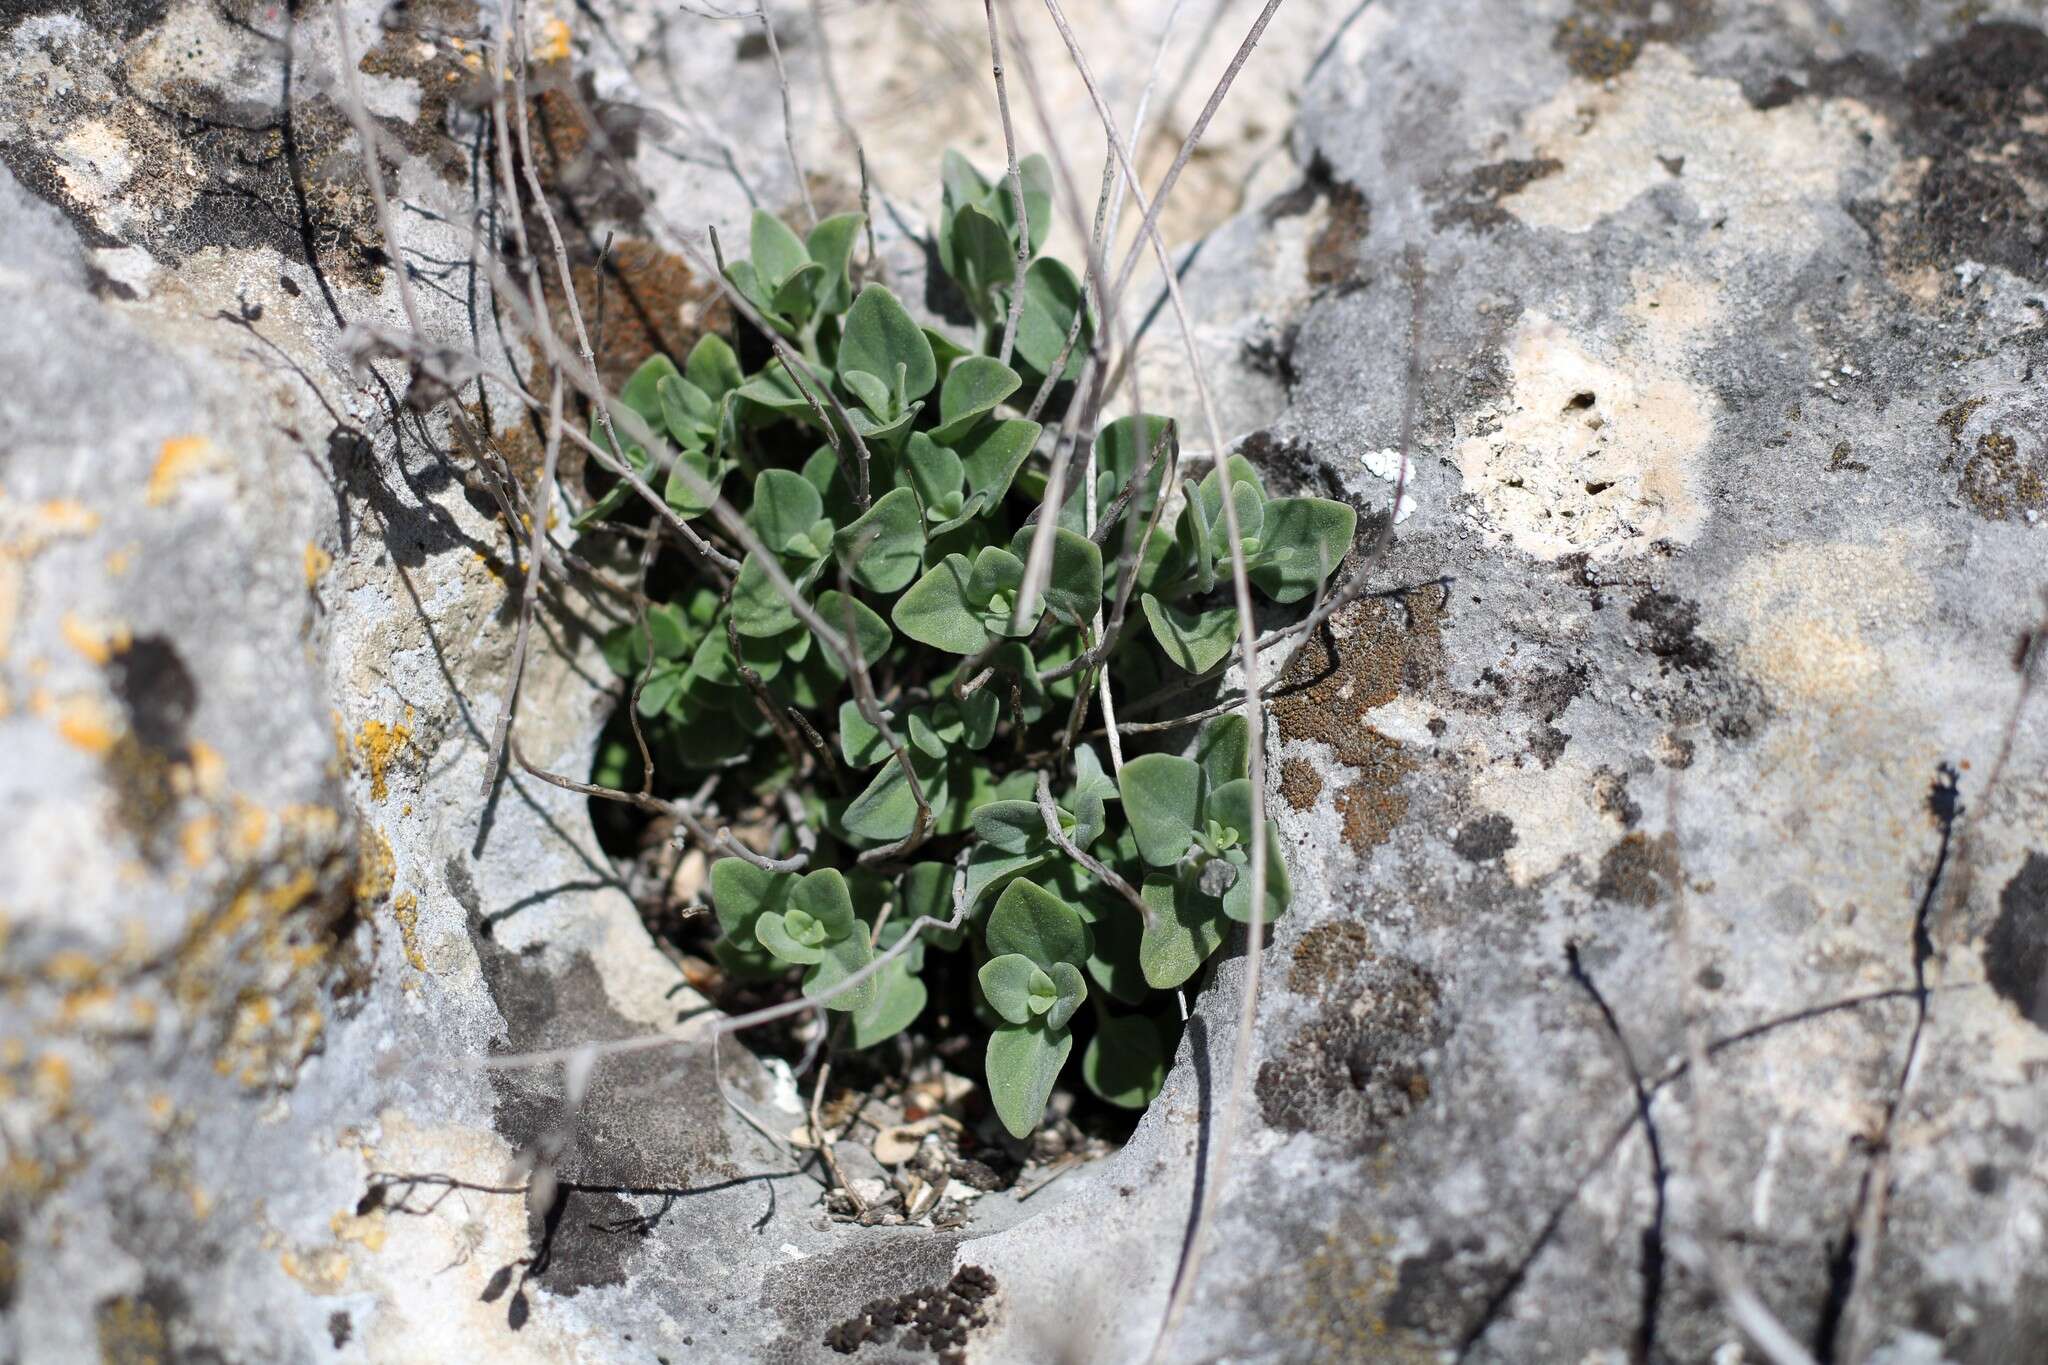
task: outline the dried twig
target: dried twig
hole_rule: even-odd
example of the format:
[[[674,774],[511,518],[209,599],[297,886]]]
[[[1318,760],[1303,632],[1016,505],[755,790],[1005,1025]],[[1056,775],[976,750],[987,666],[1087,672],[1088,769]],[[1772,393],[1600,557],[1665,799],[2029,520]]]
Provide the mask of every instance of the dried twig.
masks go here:
[[[1130,884],[1111,868],[1078,847],[1066,833],[1060,822],[1058,808],[1053,799],[1047,774],[1042,771],[1037,774],[1036,799],[1048,835],[1063,852],[1106,886],[1124,898],[1141,916],[1147,929],[1155,927],[1155,917],[1151,908]]]
[[[998,357],[1001,363],[1009,365],[1023,308],[1026,275],[1031,253],[1029,225],[1014,132],[1004,79],[1001,44],[996,21],[995,0],[984,0],[984,5],[1000,124],[1004,135],[1007,163],[1006,172],[1019,231],[1016,251],[1014,281]]]

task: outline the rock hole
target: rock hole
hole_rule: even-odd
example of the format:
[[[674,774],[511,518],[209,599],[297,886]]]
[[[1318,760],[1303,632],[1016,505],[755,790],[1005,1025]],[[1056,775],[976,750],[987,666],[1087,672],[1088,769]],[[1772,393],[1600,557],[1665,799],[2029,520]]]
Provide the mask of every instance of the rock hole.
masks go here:
[[[1591,409],[1597,403],[1597,395],[1591,391],[1582,391],[1575,394],[1566,405],[1566,411],[1583,411]]]

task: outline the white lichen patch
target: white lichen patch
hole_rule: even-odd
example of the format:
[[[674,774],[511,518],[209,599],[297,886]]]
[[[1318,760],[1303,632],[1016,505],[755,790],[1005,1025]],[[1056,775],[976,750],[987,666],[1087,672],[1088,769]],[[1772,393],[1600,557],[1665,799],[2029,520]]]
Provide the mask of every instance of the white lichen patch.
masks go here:
[[[1699,533],[1705,514],[1696,489],[1696,461],[1713,427],[1714,401],[1667,362],[1669,346],[1660,340],[1621,354],[1599,354],[1593,340],[1580,338],[1541,313],[1529,313],[1516,333],[1509,358],[1513,379],[1508,393],[1496,408],[1478,414],[1480,429],[1460,442],[1456,455],[1466,493],[1477,499],[1481,518],[1488,531],[1530,555],[1550,560],[1579,551],[1600,559],[1641,553],[1657,540],[1688,543]]]
[[[1667,45],[1649,44],[1629,71],[1607,83],[1573,80],[1525,118],[1522,132],[1535,154],[1559,160],[1562,168],[1502,200],[1503,207],[1531,226],[1582,233],[1660,185],[1677,185],[1717,231],[1717,250],[1787,254],[1811,250],[1829,234],[1821,209],[1837,214],[1842,178],[1866,158],[1865,138],[1883,134],[1882,121],[1865,106],[1847,99],[1796,101],[1768,111],[1752,107],[1736,81],[1698,75],[1687,57]]]

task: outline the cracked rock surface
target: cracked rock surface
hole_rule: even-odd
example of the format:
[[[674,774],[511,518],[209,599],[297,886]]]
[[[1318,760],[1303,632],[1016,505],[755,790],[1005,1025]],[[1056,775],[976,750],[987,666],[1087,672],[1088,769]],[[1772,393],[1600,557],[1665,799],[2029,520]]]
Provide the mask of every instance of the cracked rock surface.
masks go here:
[[[2014,1362],[2040,1350],[2048,1199],[2048,719],[2017,702],[2048,603],[2048,41],[2037,4],[1815,8],[1750,0],[1421,0],[1323,8],[1272,37],[1289,157],[1233,123],[1240,175],[1204,168],[1205,202],[1243,209],[1204,238],[1183,277],[1224,426],[1272,484],[1351,499],[1368,545],[1393,502],[1411,330],[1420,335],[1407,511],[1367,597],[1298,658],[1272,700],[1271,770],[1296,893],[1269,946],[1251,1082],[1212,1249],[1172,1359],[1729,1360],[1743,1339],[1722,1301],[1737,1280],[1821,1361]],[[875,1303],[945,1304],[972,1361],[1142,1359],[1166,1299],[1229,1075],[1245,964],[1232,953],[1200,996],[1165,1090],[1122,1151],[951,1232],[832,1224],[811,1181],[718,1103],[708,1052],[683,1048],[604,1063],[565,1153],[553,1226],[519,1194],[513,1154],[556,1122],[560,1076],[475,1070],[484,1053],[683,1030],[696,1001],[643,927],[574,795],[517,772],[491,785],[487,743],[506,703],[520,574],[479,442],[530,488],[540,450],[507,385],[531,360],[470,267],[470,223],[492,211],[475,5],[56,2],[0,13],[0,851],[0,1360],[811,1360],[914,1359],[908,1337],[862,1341]],[[588,272],[610,230],[624,280],[599,364],[615,382],[651,347],[682,348],[708,295],[676,250],[677,229],[793,202],[770,67],[739,33],[645,6],[532,5],[533,47],[560,67],[533,109]],[[339,22],[357,61],[426,330],[496,376],[420,417],[403,363],[355,366],[347,325],[400,321],[398,290],[337,85]],[[518,731],[535,763],[580,777],[612,701],[594,643],[617,605],[574,576],[545,603]],[[1169,309],[1144,339],[1149,401],[1192,411]],[[726,1076],[771,1127],[798,1123],[795,1091],[729,1049]],[[796,87],[815,90],[817,51],[797,5],[784,14]]]

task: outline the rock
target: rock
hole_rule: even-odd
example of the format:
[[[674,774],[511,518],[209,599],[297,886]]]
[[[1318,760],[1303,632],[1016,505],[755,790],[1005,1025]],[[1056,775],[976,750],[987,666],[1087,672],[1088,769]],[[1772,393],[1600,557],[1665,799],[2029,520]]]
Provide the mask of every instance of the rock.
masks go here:
[[[1244,89],[1300,96],[1287,158],[1267,154],[1279,100],[1241,104],[1196,199],[1229,208],[1247,181],[1269,194],[1206,238],[1184,277],[1222,428],[1268,477],[1388,514],[1417,274],[1422,342],[1407,508],[1369,598],[1337,620],[1334,673],[1303,662],[1270,730],[1296,897],[1266,956],[1249,1091],[1232,1096],[1242,957],[1202,990],[1166,1089],[1127,1147],[1019,1201],[993,1190],[958,1230],[834,1224],[782,1143],[803,1109],[787,1073],[691,1045],[604,1060],[569,1127],[558,1068],[482,1071],[479,1057],[682,1031],[698,1000],[648,937],[574,793],[494,765],[525,561],[493,490],[534,484],[540,445],[516,407],[517,311],[467,266],[490,135],[477,103],[488,5],[126,6],[74,0],[0,18],[0,285],[8,306],[0,396],[0,898],[6,934],[0,1061],[0,1355],[12,1359],[819,1359],[829,1332],[857,1346],[903,1301],[973,1359],[1143,1359],[1161,1316],[1224,1104],[1240,1122],[1198,1291],[1169,1359],[1725,1357],[1740,1343],[1706,1263],[1711,1248],[1818,1358],[2014,1360],[2038,1337],[2043,926],[2043,720],[2014,704],[2041,602],[2046,37],[2003,7],[1860,9],[1825,28],[1773,3],[1296,5],[1323,27],[1270,34]],[[634,3],[530,7],[552,179],[589,214],[569,245],[586,288],[606,230],[625,281],[598,360],[614,381],[655,345],[677,352],[710,311],[681,230],[793,203],[772,71],[742,31]],[[591,641],[612,605],[574,574],[545,604],[517,732],[534,763],[580,776],[611,704]],[[486,371],[438,407],[401,357],[356,365],[364,336],[405,316],[339,79],[338,22],[356,58],[424,331]],[[1152,404],[1194,411],[1185,353],[1162,309],[1139,367]],[[800,99],[818,89],[817,49],[795,9],[781,15]],[[891,268],[916,279],[915,196],[882,224]],[[932,118],[891,155],[926,165],[959,120]],[[564,1194],[550,1212],[518,1192],[536,1150]]]

